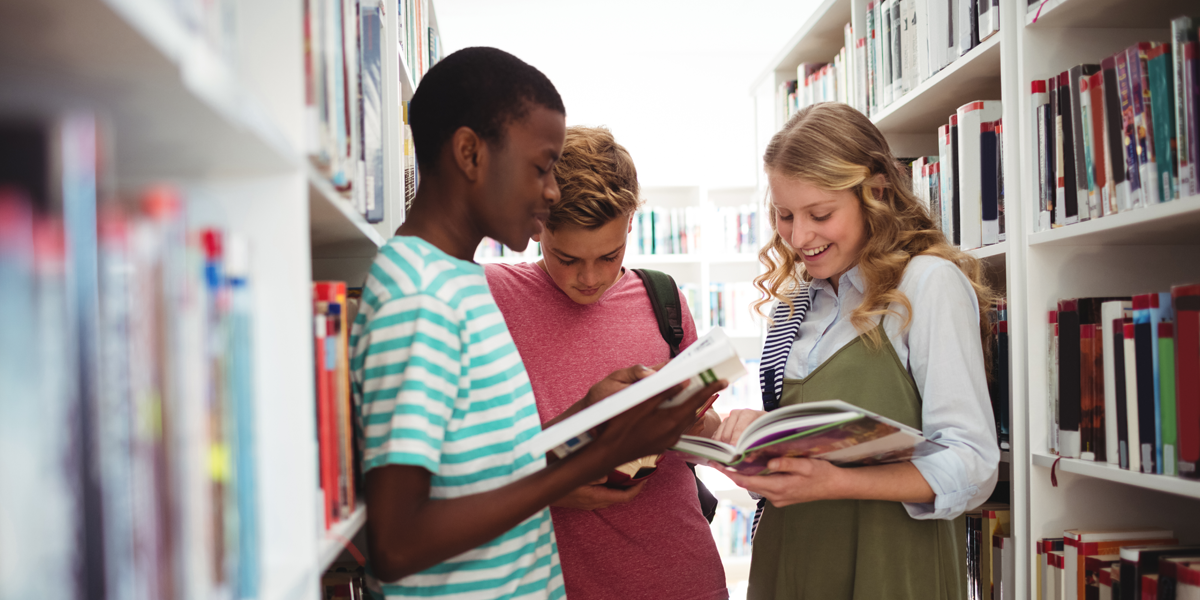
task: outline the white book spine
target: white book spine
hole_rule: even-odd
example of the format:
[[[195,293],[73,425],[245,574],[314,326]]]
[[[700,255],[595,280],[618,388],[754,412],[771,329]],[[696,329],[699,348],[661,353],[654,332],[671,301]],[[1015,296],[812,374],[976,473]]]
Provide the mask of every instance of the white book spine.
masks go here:
[[[1079,556],[1078,547],[1071,545],[1071,539],[1069,536],[1064,539],[1064,568],[1062,571],[1062,577],[1064,584],[1064,600],[1082,600],[1079,598],[1077,582],[1079,577]]]
[[[1035,231],[1044,231],[1049,229],[1049,215],[1044,213],[1041,209],[1043,204],[1041,196],[1044,192],[1044,143],[1045,137],[1041,112],[1041,107],[1048,104],[1048,95],[1045,90],[1044,81],[1034,81],[1031,94],[1031,114],[1033,118],[1033,128],[1031,139],[1033,146],[1030,150],[1028,159],[1034,162],[1030,172],[1034,174],[1032,201],[1028,204],[1034,209],[1034,214],[1038,216]]]
[[[1131,307],[1131,302],[1112,301],[1101,304],[1102,345],[1104,372],[1104,404],[1106,447],[1106,462],[1119,465],[1119,436],[1117,418],[1117,397],[1114,346],[1115,339],[1113,333],[1114,321],[1121,321],[1125,315],[1125,311]]]
[[[1141,472],[1141,464],[1137,392],[1136,353],[1135,341],[1131,335],[1126,335],[1124,339],[1124,352],[1126,387],[1127,452],[1129,460],[1128,470],[1135,472]]]
[[[948,240],[952,241],[952,229],[951,220],[953,216],[952,211],[952,183],[953,171],[952,167],[950,131],[949,125],[944,125],[939,128],[939,162],[941,166],[939,170],[940,188],[939,196],[941,221],[940,225],[942,232],[946,235]]]

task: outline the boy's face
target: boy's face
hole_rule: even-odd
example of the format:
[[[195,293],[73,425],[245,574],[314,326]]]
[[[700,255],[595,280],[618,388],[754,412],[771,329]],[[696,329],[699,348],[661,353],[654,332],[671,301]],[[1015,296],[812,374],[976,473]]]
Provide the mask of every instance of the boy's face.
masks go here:
[[[627,237],[631,224],[630,219],[621,217],[595,229],[588,229],[573,225],[561,226],[552,231],[547,229],[533,239],[540,242],[544,257],[539,263],[559,288],[578,304],[593,304],[620,278]]]
[[[526,118],[509,123],[503,145],[488,145],[490,157],[482,184],[482,192],[473,208],[481,218],[480,222],[486,234],[516,251],[525,250],[532,236],[541,232],[551,205],[561,198],[554,174],[554,167],[561,154],[565,139],[565,116],[542,106],[533,106]]]

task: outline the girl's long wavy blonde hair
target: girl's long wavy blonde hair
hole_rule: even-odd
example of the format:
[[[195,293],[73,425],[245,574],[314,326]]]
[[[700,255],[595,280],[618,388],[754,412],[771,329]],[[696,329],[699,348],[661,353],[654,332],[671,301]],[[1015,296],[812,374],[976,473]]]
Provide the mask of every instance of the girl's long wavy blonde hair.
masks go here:
[[[997,297],[984,280],[980,260],[950,245],[911,188],[911,177],[904,173],[882,134],[866,116],[844,103],[818,103],[802,109],[770,140],[764,155],[765,170],[770,174],[799,180],[827,191],[851,190],[859,200],[866,227],[866,242],[857,264],[867,286],[862,304],[851,312],[850,321],[871,346],[878,348],[882,341],[872,325],[875,316],[898,312],[889,308],[893,302],[905,307],[904,329],[911,324],[912,303],[898,288],[909,260],[918,255],[933,255],[953,262],[969,278],[978,299],[985,365],[990,364],[992,324],[988,314]],[[799,284],[813,280],[793,249],[778,233],[777,212],[767,197],[772,234],[767,245],[757,254],[767,271],[754,279],[756,287],[766,295],[754,308],[765,317],[772,301],[780,301],[794,308],[791,297]]]

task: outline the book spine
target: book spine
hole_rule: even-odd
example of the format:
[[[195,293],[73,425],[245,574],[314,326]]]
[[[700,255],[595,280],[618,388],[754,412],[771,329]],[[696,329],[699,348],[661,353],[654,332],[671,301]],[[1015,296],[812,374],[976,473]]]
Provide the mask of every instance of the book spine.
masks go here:
[[[1147,53],[1150,48],[1150,43],[1139,43],[1127,50],[1130,73],[1130,79],[1133,91],[1139,162],[1144,201],[1147,206],[1161,202],[1156,183],[1157,171],[1153,133],[1153,112],[1149,96],[1150,92],[1147,75]]]
[[[1060,300],[1058,314],[1059,348],[1059,433],[1060,455],[1071,458],[1080,458],[1081,389],[1080,324],[1077,300]]]
[[[1200,476],[1197,468],[1200,463],[1200,284],[1172,287],[1172,297],[1176,320],[1175,334],[1176,412],[1176,421],[1178,425],[1178,470],[1181,475],[1194,478]]]
[[[1105,134],[1104,73],[1098,72],[1089,77],[1091,124],[1091,139],[1088,145],[1090,153],[1090,170],[1094,183],[1094,195],[1089,192],[1089,201],[1092,217],[1095,218],[1109,214],[1108,210],[1111,200],[1111,192],[1109,182],[1110,161],[1107,156],[1107,146]]]
[[[1160,433],[1162,440],[1162,474],[1172,476],[1177,475],[1176,463],[1177,431],[1176,417],[1175,356],[1174,324],[1169,320],[1157,324],[1158,332],[1159,370],[1161,422]]]
[[[1043,125],[1045,132],[1045,140],[1044,151],[1045,157],[1043,179],[1044,192],[1046,199],[1044,210],[1050,228],[1061,226],[1059,211],[1061,205],[1058,192],[1058,175],[1060,171],[1061,155],[1058,140],[1060,136],[1058,129],[1058,107],[1057,76],[1047,79],[1048,103],[1043,110]]]
[[[999,164],[997,135],[995,122],[982,122],[979,129],[980,151],[980,161],[981,235],[981,245],[991,245],[999,242],[998,202],[999,178],[998,170]]]
[[[1031,137],[1033,148],[1030,149],[1030,158],[1033,162],[1034,184],[1037,202],[1033,207],[1037,216],[1035,231],[1045,231],[1049,229],[1049,220],[1047,212],[1047,201],[1044,182],[1045,172],[1045,157],[1044,146],[1045,142],[1044,117],[1043,111],[1048,102],[1045,81],[1041,80],[1033,80],[1031,84],[1031,114],[1033,118],[1033,129],[1031,133]]]
[[[1124,153],[1121,105],[1115,58],[1109,57],[1102,62],[1102,71],[1104,82],[1105,162],[1109,180],[1109,202],[1103,211],[1105,215],[1115,214],[1128,203],[1129,188],[1124,163]]]
[[[1135,472],[1142,472],[1141,429],[1139,405],[1138,374],[1138,351],[1136,341],[1136,330],[1131,318],[1127,319],[1123,325],[1124,356],[1126,385],[1126,407],[1128,450],[1128,469]]]
[[[1080,180],[1083,185],[1081,200],[1086,198],[1086,202],[1081,201],[1081,221],[1085,214],[1089,220],[1101,216],[1097,209],[1093,215],[1093,207],[1098,208],[1099,202],[1097,194],[1095,165],[1093,148],[1091,91],[1089,78],[1082,77],[1080,83],[1081,134],[1083,138],[1082,153],[1084,166],[1083,175]]]
[[[1125,52],[1118,52],[1116,56],[1116,69],[1122,118],[1122,134],[1124,153],[1125,169],[1129,184],[1129,192],[1127,204],[1119,207],[1121,211],[1144,206],[1144,202],[1136,142],[1137,138],[1133,97],[1133,90]]]
[[[1120,464],[1119,453],[1119,440],[1117,430],[1117,390],[1116,363],[1118,356],[1114,342],[1114,322],[1121,321],[1123,310],[1122,301],[1110,301],[1103,304],[1101,310],[1101,324],[1103,367],[1103,409],[1105,420],[1106,455],[1104,460],[1111,464]]]
[[[960,168],[960,140],[957,114],[950,115],[950,144],[952,176],[951,181],[951,217],[950,221],[952,234],[951,239],[954,246],[962,247],[961,234],[962,172]]]
[[[1085,76],[1084,67],[1093,65],[1076,65],[1067,71],[1068,75],[1069,97],[1071,120],[1070,154],[1073,159],[1074,186],[1077,205],[1076,213],[1080,221],[1088,220],[1090,215],[1087,209],[1088,187],[1084,119],[1082,108],[1081,81]]]
[[[1080,391],[1081,404],[1080,411],[1081,415],[1080,424],[1080,458],[1084,460],[1096,460],[1094,419],[1096,411],[1096,400],[1093,393],[1095,376],[1094,366],[1095,362],[1095,351],[1094,326],[1083,323],[1080,327],[1080,342],[1079,346],[1080,360]]]
[[[1155,333],[1150,313],[1150,298],[1157,296],[1151,294],[1134,296],[1134,335],[1136,350],[1136,374],[1138,407],[1141,472],[1148,473],[1156,473],[1157,420],[1155,416],[1157,411],[1154,392],[1156,375],[1153,362]]]
[[[1048,312],[1047,345],[1047,367],[1048,375],[1047,380],[1049,404],[1048,416],[1049,420],[1048,427],[1049,436],[1048,443],[1049,450],[1055,454],[1060,454],[1060,442],[1059,413],[1060,409],[1059,380],[1059,373],[1060,361],[1058,340],[1059,336],[1058,321],[1058,313],[1055,309]]]
[[[1184,45],[1196,39],[1196,30],[1190,17],[1183,16],[1172,19],[1172,75],[1176,148],[1176,168],[1179,192],[1180,196],[1196,195],[1194,158],[1190,154],[1187,107],[1189,101],[1185,66]]]
[[[1123,469],[1130,469],[1129,456],[1129,429],[1127,392],[1128,388],[1127,375],[1128,369],[1127,365],[1126,346],[1124,335],[1124,326],[1127,319],[1123,317],[1118,319],[1113,319],[1110,324],[1113,338],[1113,360],[1115,404],[1113,414],[1116,430],[1116,446],[1118,462],[1118,466]]]
[[[1075,158],[1076,152],[1075,125],[1078,100],[1077,85],[1071,86],[1070,71],[1064,71],[1059,76],[1059,89],[1060,96],[1059,109],[1061,114],[1060,129],[1060,145],[1062,149],[1062,168],[1059,173],[1063,207],[1061,224],[1066,225],[1077,223],[1079,219],[1078,190],[1077,181],[1079,174]]]
[[[1194,40],[1184,44],[1184,51],[1186,84],[1187,120],[1186,128],[1189,162],[1191,173],[1193,194],[1200,192],[1200,145],[1200,58],[1200,45]]]
[[[1155,183],[1158,188],[1158,196],[1163,203],[1178,198],[1177,167],[1175,154],[1176,142],[1176,129],[1174,123],[1174,109],[1172,102],[1174,95],[1170,45],[1163,44],[1155,47],[1147,54],[1147,76],[1149,87],[1149,98],[1153,120],[1153,136],[1156,171]]]

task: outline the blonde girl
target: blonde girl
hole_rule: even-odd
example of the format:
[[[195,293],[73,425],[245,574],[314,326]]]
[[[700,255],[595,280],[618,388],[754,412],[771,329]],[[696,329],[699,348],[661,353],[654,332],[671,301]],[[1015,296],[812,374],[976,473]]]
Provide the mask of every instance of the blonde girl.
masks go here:
[[[846,469],[818,460],[783,458],[771,461],[772,476],[732,477],[740,485],[767,498],[753,547],[750,599],[898,599],[928,600],[964,598],[966,593],[964,512],[980,505],[994,489],[999,454],[986,383],[984,341],[991,331],[985,314],[994,301],[977,260],[949,245],[913,192],[883,136],[864,115],[844,104],[822,103],[801,110],[770,142],[763,157],[770,187],[771,242],[759,253],[767,272],[756,279],[757,286],[776,304],[763,354],[761,375],[765,408],[830,399],[843,400],[923,430],[925,436],[946,446],[944,450],[905,463]],[[735,411],[719,428],[716,439],[733,440],[761,411]]]

